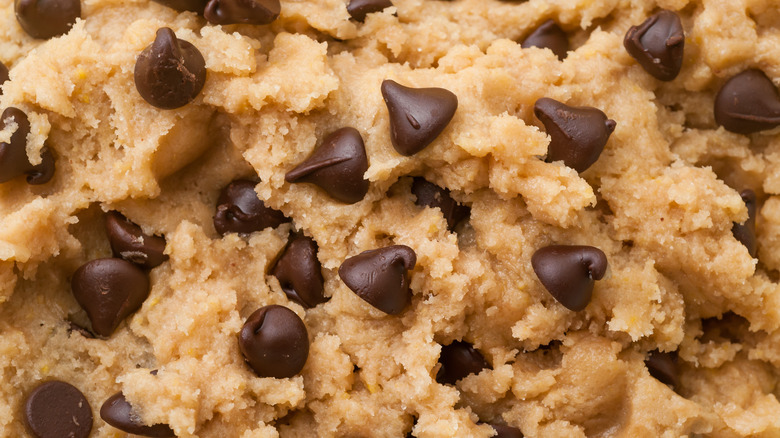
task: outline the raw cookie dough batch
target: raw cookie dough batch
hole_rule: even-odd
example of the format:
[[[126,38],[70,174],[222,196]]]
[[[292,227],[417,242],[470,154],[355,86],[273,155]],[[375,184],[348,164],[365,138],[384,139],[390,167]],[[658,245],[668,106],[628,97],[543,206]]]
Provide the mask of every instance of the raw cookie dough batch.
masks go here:
[[[773,0],[208,0],[39,0],[2,0],[0,36],[0,112],[0,437],[169,437],[577,437],[780,436],[780,130],[780,2]]]

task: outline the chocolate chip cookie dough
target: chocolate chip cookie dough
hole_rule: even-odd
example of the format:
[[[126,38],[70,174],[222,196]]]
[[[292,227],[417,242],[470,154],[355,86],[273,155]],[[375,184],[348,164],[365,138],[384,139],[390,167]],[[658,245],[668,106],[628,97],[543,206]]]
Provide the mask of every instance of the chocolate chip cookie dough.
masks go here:
[[[273,0],[59,1],[0,0],[0,82],[0,437],[77,437],[403,437],[780,436],[780,93],[780,4],[765,0],[525,0]]]

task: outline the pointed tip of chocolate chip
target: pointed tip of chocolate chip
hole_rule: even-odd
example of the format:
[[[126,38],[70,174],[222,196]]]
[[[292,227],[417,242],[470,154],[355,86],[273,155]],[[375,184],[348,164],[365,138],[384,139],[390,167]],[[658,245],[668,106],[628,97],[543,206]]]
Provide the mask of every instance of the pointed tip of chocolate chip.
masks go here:
[[[555,299],[570,310],[577,311],[583,310],[590,302],[594,285],[594,280],[601,280],[607,271],[607,258],[603,251],[597,248],[589,246],[565,245],[553,245],[538,249],[533,255],[531,260],[533,269],[542,284]]]
[[[679,375],[677,363],[678,360],[676,352],[661,352],[658,350],[654,350],[648,353],[645,363],[651,376],[665,384],[671,386],[675,390],[679,385]]]
[[[408,271],[412,270],[416,264],[416,253],[406,245],[394,245],[387,247],[366,251],[345,260],[339,268],[339,275],[343,282],[358,296],[376,308],[388,314],[395,315],[401,313],[409,303],[411,295],[409,287]]]
[[[467,218],[470,214],[470,208],[459,204],[452,198],[448,189],[440,187],[428,181],[421,177],[415,177],[412,184],[411,191],[416,197],[415,205],[433,208],[439,208],[446,221],[450,231],[454,230],[457,224],[461,221]]]
[[[25,421],[36,437],[60,437],[87,438],[90,434],[93,424],[93,418],[92,411],[87,399],[79,389],[68,383],[56,380],[41,383],[29,394],[25,402]]]
[[[324,295],[323,279],[321,271],[321,265],[317,257],[317,243],[309,237],[302,234],[292,236],[287,246],[282,250],[282,254],[278,259],[271,270],[271,274],[277,278],[285,294],[292,300],[297,302],[306,308],[312,308],[328,300]]]
[[[174,431],[166,424],[145,425],[140,423],[138,416],[133,410],[132,406],[126,399],[123,393],[119,392],[114,395],[105,401],[100,410],[100,417],[108,424],[124,432],[141,436],[160,438],[176,437]]]
[[[585,171],[598,160],[610,136],[616,127],[616,122],[608,118],[601,110],[591,107],[576,107],[567,105],[550,98],[541,98],[535,102],[534,113],[543,124],[551,140],[548,150],[548,161],[562,161],[567,166],[581,172]]]
[[[33,0],[14,0],[14,7],[17,20],[20,25],[31,37],[39,39],[47,39],[65,34],[69,31],[81,14],[81,0],[51,0],[47,1]]]
[[[455,94],[443,88],[414,88],[403,86],[390,79],[382,81],[381,90],[389,114],[392,144],[398,153],[405,156],[410,156],[419,152],[432,143],[444,130],[452,119],[457,109],[458,100]]]
[[[282,212],[266,206],[263,201],[259,199],[255,190],[256,183],[248,180],[235,180],[225,187],[218,198],[213,223],[217,232],[222,235],[234,232],[241,234],[249,234],[256,231],[261,231],[270,227],[274,228],[282,224],[291,221]]]
[[[279,0],[209,0],[203,12],[204,17],[211,23],[223,25],[232,24],[243,24],[264,25],[272,22],[279,17],[281,10],[281,5]]]
[[[441,366],[437,374],[436,379],[438,383],[454,385],[458,381],[472,374],[477,374],[484,369],[490,369],[491,367],[482,354],[477,350],[470,343],[462,341],[455,341],[450,344],[442,347],[439,359]]]
[[[358,22],[364,22],[366,17],[369,13],[373,13],[380,12],[389,7],[394,6],[390,0],[350,0],[347,9],[348,12],[353,19]]]
[[[626,34],[624,40],[624,46],[629,54],[651,75],[662,81],[671,81],[677,77],[681,69],[683,61],[685,36],[680,17],[674,12],[667,10],[663,10],[650,17],[638,26],[631,27]]]
[[[774,128],[780,125],[780,94],[772,82],[763,71],[755,69],[749,69],[730,78],[719,91],[715,99],[714,112],[716,122],[727,130],[740,134],[749,134]]]
[[[168,255],[164,254],[166,243],[165,238],[160,236],[151,236],[143,233],[141,227],[130,221],[120,213],[116,211],[109,211],[105,217],[105,226],[111,248],[115,257],[119,257],[143,267],[150,269],[158,266],[168,259]]]
[[[525,38],[521,44],[521,48],[528,48],[533,47],[550,49],[561,61],[566,57],[569,50],[569,41],[567,35],[554,20],[549,19],[536,28],[532,33]]]
[[[311,183],[317,185],[336,200],[350,204],[361,201],[367,193],[369,188],[369,181],[363,177],[368,168],[368,162],[364,143],[360,134],[356,129],[348,127],[337,130],[325,137],[323,143],[306,159],[285,175],[286,180],[293,183],[302,182]]]
[[[748,218],[743,224],[734,223],[732,227],[732,233],[735,238],[746,247],[751,257],[755,258],[757,254],[757,241],[755,227],[757,207],[757,198],[755,192],[750,189],[745,189],[740,194],[748,210]]]
[[[259,377],[289,378],[297,375],[304,367],[308,357],[309,349],[308,333],[305,324],[297,314],[288,308],[277,305],[270,305],[261,308],[252,313],[246,321],[239,335],[239,347],[246,361]]]

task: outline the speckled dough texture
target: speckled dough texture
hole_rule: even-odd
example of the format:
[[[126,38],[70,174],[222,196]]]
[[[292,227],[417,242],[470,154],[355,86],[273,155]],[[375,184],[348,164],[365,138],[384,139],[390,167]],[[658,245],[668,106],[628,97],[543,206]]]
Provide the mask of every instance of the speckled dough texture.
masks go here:
[[[394,6],[359,23],[350,19],[344,0],[282,0],[281,16],[270,25],[209,25],[202,17],[143,0],[84,0],[81,19],[63,36],[46,41],[29,38],[15,20],[13,2],[0,0],[0,58],[11,70],[0,103],[25,110],[33,127],[26,147],[31,158],[46,144],[58,159],[53,181],[31,186],[21,177],[0,185],[0,437],[31,436],[23,418],[25,397],[41,382],[58,378],[82,390],[94,412],[93,437],[126,436],[99,418],[100,405],[120,389],[146,424],[168,423],[179,437],[474,437],[493,436],[489,422],[517,426],[527,437],[577,437],[780,436],[780,132],[735,135],[716,125],[713,114],[714,95],[728,78],[748,68],[759,68],[780,85],[780,2],[773,0],[393,0]],[[69,329],[72,322],[89,328],[89,320],[71,293],[70,277],[83,262],[112,254],[102,223],[108,210],[118,210],[149,233],[166,235],[169,260],[150,271],[151,295],[108,339],[91,339]],[[175,110],[158,110],[141,99],[133,83],[134,61],[163,25],[196,46],[205,58],[208,79],[194,102]],[[236,339],[247,316],[268,303],[287,306],[304,319],[312,346],[302,373],[287,379],[258,378],[243,360]],[[347,125],[358,130],[366,143],[370,189],[362,201],[349,205],[335,201],[314,185],[286,183],[283,175],[307,157],[327,134]],[[540,97],[599,108],[618,124],[596,164],[583,173],[543,159],[550,140],[532,109]],[[385,78],[413,87],[444,87],[460,101],[452,122],[430,146],[410,158],[399,155],[391,145],[388,115],[379,87]],[[411,246],[418,258],[411,276],[412,303],[399,315],[387,315],[364,302],[341,281],[336,270],[346,258],[364,251],[394,244]],[[610,266],[585,311],[571,312],[552,298],[534,274],[530,258],[538,248],[553,244],[592,245],[605,252]],[[686,35],[684,65],[676,80],[662,83],[645,72],[622,46],[625,32],[661,8],[679,12]],[[269,269],[294,229],[317,241],[327,302],[308,310],[288,299]],[[212,219],[219,190],[237,178],[258,178],[257,196],[293,221],[246,236],[217,234]],[[470,342],[492,366],[451,386],[436,383],[440,349],[456,340]],[[451,190],[454,199],[471,207],[471,217],[452,232],[438,209],[417,207],[409,190],[414,175]],[[522,48],[518,42],[551,17],[570,35],[572,50],[562,62],[549,49]],[[739,192],[748,187],[758,193],[757,259],[731,234],[732,225],[749,217]],[[651,376],[643,361],[655,349],[679,354],[680,383],[674,390]]]

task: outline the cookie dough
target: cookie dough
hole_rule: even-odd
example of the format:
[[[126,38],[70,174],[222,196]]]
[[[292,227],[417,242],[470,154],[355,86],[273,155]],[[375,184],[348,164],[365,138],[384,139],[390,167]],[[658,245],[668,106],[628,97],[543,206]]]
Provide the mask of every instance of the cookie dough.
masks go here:
[[[65,431],[75,436],[282,437],[580,437],[780,436],[780,131],[780,7],[770,0],[400,0],[126,1],[40,2],[0,0],[0,60],[9,69],[0,100],[4,113],[0,133],[0,358],[0,437],[40,436]],[[52,17],[45,4],[62,3],[64,13]],[[73,411],[73,423],[46,415]]]

